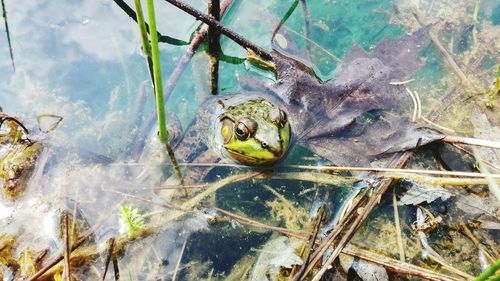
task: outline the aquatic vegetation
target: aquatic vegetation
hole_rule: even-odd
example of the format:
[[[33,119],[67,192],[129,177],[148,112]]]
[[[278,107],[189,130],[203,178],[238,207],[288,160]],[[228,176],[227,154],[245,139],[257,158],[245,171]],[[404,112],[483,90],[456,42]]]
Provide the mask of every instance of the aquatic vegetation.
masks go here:
[[[0,133],[0,149],[4,152],[0,156],[0,177],[3,183],[2,187],[5,194],[11,197],[15,197],[23,192],[32,173],[35,167],[36,161],[43,150],[43,145],[39,142],[28,139],[28,132],[25,126],[15,118],[8,116],[0,111],[0,128],[6,128],[7,130]]]
[[[119,207],[121,213],[122,221],[123,221],[128,233],[129,237],[134,237],[135,233],[141,230],[144,226],[144,219],[143,215],[139,214],[139,212],[138,208],[130,206],[119,206]]]
[[[494,100],[499,96],[500,90],[500,64],[498,67],[496,76],[495,81],[494,81],[492,86],[486,89],[484,93],[488,96],[488,100],[486,104],[486,106],[492,108]]]
[[[186,181],[180,181],[164,152],[164,146],[150,129],[148,114],[158,104],[148,99],[148,74],[134,23],[115,6],[101,5],[95,11],[84,4],[75,9],[90,17],[77,22],[54,20],[51,30],[96,30],[97,10],[120,24],[104,44],[119,44],[123,40],[135,48],[134,55],[126,52],[119,62],[105,63],[109,69],[122,69],[112,77],[103,74],[100,88],[80,76],[74,88],[56,87],[50,83],[34,88],[7,91],[8,101],[0,103],[25,121],[26,126],[44,147],[43,161],[34,162],[33,185],[23,196],[0,200],[0,276],[18,278],[26,273],[36,280],[111,279],[120,275],[131,280],[153,280],[159,277],[180,280],[309,280],[361,278],[376,274],[381,280],[415,278],[438,280],[470,279],[489,267],[496,271],[498,218],[498,202],[487,185],[498,181],[498,150],[483,146],[471,153],[469,145],[445,145],[440,142],[445,128],[458,135],[473,135],[496,145],[498,117],[485,106],[492,65],[499,66],[493,51],[485,51],[496,36],[489,24],[488,0],[448,3],[422,0],[400,3],[363,3],[348,1],[293,1],[269,2],[239,1],[221,22],[247,41],[263,48],[263,53],[249,51],[246,59],[221,57],[220,96],[210,96],[206,44],[200,44],[207,27],[185,18],[168,4],[158,5],[158,26],[163,34],[183,33],[175,44],[161,48],[163,63],[180,62],[165,85],[169,106],[176,109],[167,125],[177,128],[178,134],[169,129],[170,140]],[[288,122],[292,138],[280,138],[285,152],[269,165],[252,166],[236,164],[224,155],[224,140],[237,152],[249,152],[242,139],[258,145],[249,150],[253,156],[272,151],[274,132]],[[61,209],[80,213],[84,220],[75,232],[71,218],[60,219]],[[272,99],[273,110],[239,102],[257,97]],[[221,50],[242,56],[246,51],[221,37]],[[25,134],[19,126],[13,135],[5,134],[6,142],[22,143]],[[491,175],[477,173],[475,155],[483,160]],[[72,91],[72,98],[58,99],[66,91],[87,84],[89,89]],[[87,53],[84,61],[75,60],[85,69],[95,57]],[[193,38],[186,52],[176,43]],[[49,130],[61,120],[48,116],[65,117],[58,130]],[[23,84],[14,78],[0,88]],[[44,71],[28,71],[26,75],[39,83],[33,75]],[[45,115],[37,130],[35,117]],[[64,3],[68,10],[75,11],[74,4]],[[128,230],[119,232],[120,220]],[[90,97],[98,87],[100,97]],[[87,101],[79,94],[88,90]],[[24,261],[23,271],[15,259]],[[107,30],[101,21],[98,30]],[[192,1],[199,8],[206,4]],[[422,26],[412,14],[417,13]]]

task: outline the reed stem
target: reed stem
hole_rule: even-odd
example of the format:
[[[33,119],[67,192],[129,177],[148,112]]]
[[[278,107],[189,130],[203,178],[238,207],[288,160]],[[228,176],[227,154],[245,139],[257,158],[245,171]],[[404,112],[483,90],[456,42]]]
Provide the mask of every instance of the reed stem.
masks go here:
[[[159,138],[163,143],[168,144],[168,132],[166,126],[165,110],[163,97],[163,93],[162,78],[160,60],[158,42],[158,36],[156,26],[155,13],[153,0],[146,0],[147,6],[150,31],[151,46],[153,66],[154,80],[154,88],[155,92],[157,113],[159,130]]]
[[[148,35],[145,21],[142,8],[141,1],[142,0],[134,0],[134,3],[136,11],[137,23],[138,25],[141,38],[143,52],[147,62],[148,68],[153,85],[154,87],[154,76],[152,59],[152,55],[151,46],[148,39]]]

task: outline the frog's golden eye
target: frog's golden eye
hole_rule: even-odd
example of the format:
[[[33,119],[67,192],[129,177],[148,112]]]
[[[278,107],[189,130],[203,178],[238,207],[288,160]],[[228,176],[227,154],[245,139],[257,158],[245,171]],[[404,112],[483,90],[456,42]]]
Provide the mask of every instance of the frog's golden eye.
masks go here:
[[[256,132],[257,128],[257,124],[254,120],[247,118],[243,118],[241,119],[240,119],[238,124],[235,129],[235,133],[237,138],[240,140],[244,140],[248,139],[248,137]]]
[[[248,128],[244,124],[240,122],[237,126],[235,130],[235,133],[238,139],[241,140],[245,140],[250,136]]]

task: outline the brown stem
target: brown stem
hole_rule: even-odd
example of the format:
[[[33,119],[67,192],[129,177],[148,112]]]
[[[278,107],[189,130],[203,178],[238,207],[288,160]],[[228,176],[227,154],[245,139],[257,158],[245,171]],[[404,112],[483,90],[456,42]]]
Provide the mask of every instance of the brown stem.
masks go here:
[[[221,49],[219,40],[220,36],[219,32],[213,27],[209,26],[208,31],[208,53],[210,57],[210,90],[212,95],[216,95],[218,90],[218,79],[219,61],[219,57]],[[217,21],[220,21],[220,0],[208,0],[208,13],[210,17]]]
[[[450,66],[460,78],[462,83],[466,83],[468,80],[464,73],[459,67],[455,61],[451,56],[435,34],[429,31],[429,35],[431,39],[438,49],[442,54],[445,59]],[[421,20],[417,13],[413,13],[413,14],[415,18],[421,26],[425,26],[425,25]]]
[[[107,255],[105,261],[105,266],[103,275],[102,280],[104,281],[107,274],[108,268],[109,268],[109,264],[112,258],[113,254],[114,244],[115,240],[114,238],[110,238],[108,241],[108,250]]]
[[[116,255],[113,255],[113,266],[115,281],[119,281],[120,279],[120,275],[119,271],[118,260]]]
[[[326,205],[324,202],[318,213],[317,220],[314,231],[313,232],[310,236],[311,236],[309,241],[308,250],[306,256],[300,269],[296,275],[294,276],[293,281],[299,281],[302,277],[308,265],[311,258],[311,253],[313,252],[313,248],[315,243],[321,226],[324,219],[324,216]],[[325,201],[328,197],[328,192],[326,196],[325,194]]]
[[[43,268],[41,269],[36,273],[27,280],[29,281],[35,281],[53,267],[63,260],[64,256],[64,254],[62,254],[53,260]],[[72,252],[81,246],[93,233],[93,231],[85,235],[76,242],[71,248],[71,252]]]
[[[67,281],[71,281],[71,276],[70,257],[70,248],[71,250],[70,243],[69,226],[68,219],[68,215],[66,211],[63,211],[62,215],[63,215],[64,238],[64,259],[65,279]]]
[[[229,211],[216,207],[212,208],[226,215],[235,219],[236,219],[242,223],[245,224],[257,227],[259,227],[279,232],[286,235],[291,236],[302,239],[306,239],[305,238],[302,232],[291,230],[285,228],[277,227],[265,224],[261,222],[253,220],[249,218],[229,212]]]
[[[176,158],[174,152],[169,144],[167,142],[166,147],[167,153],[171,161],[174,168],[175,173],[179,181],[182,186],[184,185],[184,179],[179,166]],[[183,188],[183,192],[185,197],[187,198],[188,196],[187,189],[185,188]]]
[[[337,238],[341,232],[348,224],[351,220],[350,216],[345,218],[345,219],[341,220],[337,226],[333,228],[329,234],[317,248],[315,252],[313,253],[312,257],[312,261],[306,269],[304,274],[300,280],[304,280],[308,275],[309,273],[319,261],[321,259],[322,259],[324,254]],[[364,202],[361,199],[352,209],[354,210]],[[358,195],[363,198],[366,193],[366,189],[362,194]]]
[[[314,276],[313,281],[318,281],[323,275],[333,262],[338,256],[342,250],[349,241],[354,234],[371,213],[371,212],[380,201],[382,196],[393,182],[393,180],[391,179],[386,178],[381,180],[379,188],[377,190],[375,195],[370,198],[361,215],[358,216],[350,226],[350,227],[344,234],[341,239],[338,243],[328,259],[318,273]],[[394,156],[391,164],[395,163],[393,167],[400,168],[404,167],[408,162],[413,154],[410,150],[403,153],[399,153]],[[355,212],[351,212],[351,216],[355,216]]]
[[[426,280],[444,280],[448,281],[455,280],[462,280],[462,278],[459,279],[454,277],[450,276],[431,270],[411,264],[399,261],[376,253],[366,250],[359,248],[349,243],[342,251],[342,253],[368,261],[382,266],[389,271],[395,272],[399,274],[409,275],[422,278]]]

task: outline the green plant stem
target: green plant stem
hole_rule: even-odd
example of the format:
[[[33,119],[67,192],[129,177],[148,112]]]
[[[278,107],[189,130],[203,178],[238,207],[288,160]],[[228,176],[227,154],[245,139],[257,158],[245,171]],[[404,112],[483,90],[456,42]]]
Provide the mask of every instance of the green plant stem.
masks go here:
[[[494,274],[499,270],[500,270],[500,260],[498,260],[493,264],[491,266],[478,276],[476,277],[475,281],[479,281],[488,280],[489,277],[494,277],[490,280],[498,280],[500,276],[496,275],[496,278]]]
[[[137,22],[141,38],[142,46],[144,55],[146,56],[146,59],[151,79],[154,84],[154,76],[153,69],[152,54],[151,47],[148,39],[148,35],[146,25],[144,18],[141,2],[141,0],[134,0],[135,10],[136,8]]]
[[[161,71],[159,51],[158,44],[158,37],[157,33],[155,16],[154,5],[153,0],[147,0],[147,5],[150,33],[152,52],[153,67],[154,73],[154,86],[156,101],[157,112],[159,131],[159,138],[163,143],[168,144],[168,132],[166,127],[165,112],[163,96],[162,76]]]

